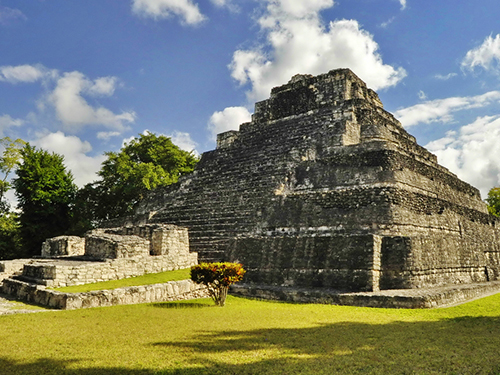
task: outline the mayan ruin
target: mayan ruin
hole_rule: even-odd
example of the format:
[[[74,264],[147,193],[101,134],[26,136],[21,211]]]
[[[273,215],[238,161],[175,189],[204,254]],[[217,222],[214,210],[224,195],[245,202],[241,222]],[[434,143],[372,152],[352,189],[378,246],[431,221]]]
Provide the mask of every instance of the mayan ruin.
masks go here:
[[[376,93],[347,68],[317,76],[297,75],[287,84],[273,89],[269,99],[256,104],[252,122],[241,124],[239,130],[219,134],[217,149],[204,154],[195,172],[170,188],[157,191],[140,206],[138,214],[156,223],[169,223],[189,227],[191,251],[196,251],[202,260],[238,260],[249,269],[245,282],[268,284],[334,288],[353,291],[412,288],[498,280],[500,271],[499,232],[478,191],[438,164],[436,157],[418,144],[391,114],[385,111]]]
[[[384,110],[378,95],[349,69],[338,69],[319,76],[295,75],[287,84],[273,89],[269,99],[256,103],[251,122],[241,124],[239,130],[218,134],[216,150],[204,153],[194,172],[169,187],[154,190],[140,205],[135,215],[110,222],[109,229],[99,229],[87,235],[85,240],[66,238],[47,242],[42,253],[45,258],[61,255],[84,255],[94,258],[118,258],[110,266],[142,257],[131,271],[129,265],[107,268],[92,278],[102,280],[188,266],[199,261],[240,261],[248,271],[244,280],[245,286],[310,288],[319,291],[364,292],[441,287],[451,285],[493,282],[500,279],[500,251],[497,221],[489,214],[478,190],[438,164],[436,156],[417,144],[415,140],[392,115]],[[47,285],[68,285],[83,281],[69,265],[65,268],[57,261],[46,260],[41,263],[24,265],[24,279],[41,280]],[[171,238],[177,236],[169,251],[177,254],[175,264],[158,263],[167,253],[153,243]],[[13,295],[11,283],[6,281],[3,290]],[[49,276],[59,266],[59,276]],[[118,247],[107,246],[110,243],[121,243]],[[116,237],[127,239],[116,242]]]

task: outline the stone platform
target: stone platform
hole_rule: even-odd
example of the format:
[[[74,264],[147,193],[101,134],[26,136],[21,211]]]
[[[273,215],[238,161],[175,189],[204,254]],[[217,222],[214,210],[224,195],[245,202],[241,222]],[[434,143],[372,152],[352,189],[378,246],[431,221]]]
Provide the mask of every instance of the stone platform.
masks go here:
[[[261,299],[280,300],[285,302],[308,303],[314,303],[383,308],[406,308],[410,309],[447,307],[468,302],[477,299],[500,293],[500,280],[482,283],[456,284],[432,288],[402,289],[383,290],[374,292],[345,292],[333,289],[313,288],[300,288],[262,285],[236,284],[232,286],[230,291],[231,295]]]
[[[48,307],[54,309],[70,310],[75,309],[146,303],[166,302],[209,297],[206,287],[196,284],[190,280],[171,281],[165,283],[137,286],[124,287],[108,290],[100,290],[88,292],[74,293],[65,293],[49,289],[42,285],[9,278],[3,281],[1,292],[14,299]],[[0,306],[0,316],[2,313],[1,304]]]

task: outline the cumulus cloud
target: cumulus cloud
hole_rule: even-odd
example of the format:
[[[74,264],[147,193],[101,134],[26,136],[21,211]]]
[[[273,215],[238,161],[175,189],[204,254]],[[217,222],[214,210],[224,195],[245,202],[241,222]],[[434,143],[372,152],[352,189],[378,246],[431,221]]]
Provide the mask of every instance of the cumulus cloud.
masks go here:
[[[68,136],[59,130],[58,132],[46,134],[33,141],[30,141],[31,144],[44,149],[50,152],[54,152],[64,156],[64,162],[67,168],[72,172],[76,184],[81,187],[88,183],[97,180],[97,171],[101,169],[101,164],[105,159],[105,155],[91,156],[87,155],[92,151],[92,147],[89,142],[83,141],[79,138],[75,136]]]
[[[88,78],[79,72],[75,71],[69,73],[65,73],[57,79],[56,87],[49,96],[49,102],[54,106],[57,118],[65,125],[74,130],[74,129],[84,125],[98,124],[113,128],[118,131],[122,131],[126,128],[124,123],[130,123],[134,122],[136,116],[134,112],[123,112],[120,114],[116,114],[106,108],[100,106],[94,107],[90,105],[84,97],[84,95],[99,95],[108,96],[114,93],[117,80],[115,77],[109,77],[99,78],[93,81]]]
[[[238,130],[240,124],[251,121],[251,115],[249,111],[244,107],[228,107],[221,111],[214,112],[210,118],[208,123],[208,127],[212,140],[215,140],[217,134],[231,130]]]
[[[487,116],[483,117],[479,117],[472,123],[461,128],[457,132],[453,131],[448,132],[445,137],[429,143],[425,147],[437,155],[439,162],[461,178],[476,187],[480,189],[483,198],[486,197],[487,193],[492,187],[500,185],[500,147],[500,116]]]
[[[500,91],[491,91],[481,95],[470,97],[454,97],[429,101],[409,107],[397,110],[394,114],[406,128],[421,123],[442,122],[447,123],[453,120],[453,113],[458,111],[484,107],[500,100]]]
[[[20,10],[2,6],[0,6],[0,25],[6,26],[13,22],[17,21],[18,20],[25,21],[27,18]]]
[[[401,6],[401,10],[404,10],[405,9],[407,5],[407,1],[405,0],[399,0],[399,2]]]
[[[133,0],[132,5],[132,10],[135,14],[147,17],[151,17],[155,19],[172,17],[173,15],[180,17],[182,23],[189,25],[197,25],[204,21],[206,18],[200,11],[197,4],[194,3],[190,0]],[[217,0],[213,0],[218,3],[225,3],[225,1]]]
[[[461,65],[463,69],[473,70],[477,67],[481,67],[488,71],[492,71],[496,73],[500,73],[500,34],[498,34],[493,38],[491,35],[486,38],[480,46],[467,52],[466,55],[462,61]]]
[[[96,79],[88,89],[89,94],[100,96],[109,96],[113,95],[118,81],[116,77],[102,77],[97,79]]]
[[[197,142],[196,142],[191,138],[190,134],[186,132],[175,131],[169,136],[171,139],[171,141],[181,149],[185,151],[191,152],[191,151],[198,155],[198,153],[196,150]]]
[[[27,65],[11,66],[0,66],[0,81],[4,81],[15,84],[18,83],[30,83],[35,82],[43,78],[48,72],[46,68],[41,65]]]
[[[333,0],[292,1],[288,0],[266,0],[267,7],[263,15],[257,20],[266,41],[252,49],[234,51],[230,68],[232,77],[242,85],[250,84],[252,88],[246,93],[250,102],[267,98],[272,87],[285,83],[294,75],[298,73],[320,74],[335,68],[350,68],[375,90],[395,85],[406,75],[405,70],[384,64],[378,50],[378,45],[371,34],[361,28],[356,20],[337,20],[326,25],[321,21],[320,12],[333,6]]]

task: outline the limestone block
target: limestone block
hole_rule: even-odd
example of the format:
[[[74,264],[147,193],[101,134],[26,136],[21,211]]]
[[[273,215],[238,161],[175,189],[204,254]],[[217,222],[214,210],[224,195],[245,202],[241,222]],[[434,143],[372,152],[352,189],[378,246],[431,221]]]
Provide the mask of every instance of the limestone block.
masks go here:
[[[42,244],[41,255],[42,257],[47,258],[63,256],[79,256],[84,255],[85,251],[85,239],[80,237],[74,236],[59,236],[52,238],[48,239]]]

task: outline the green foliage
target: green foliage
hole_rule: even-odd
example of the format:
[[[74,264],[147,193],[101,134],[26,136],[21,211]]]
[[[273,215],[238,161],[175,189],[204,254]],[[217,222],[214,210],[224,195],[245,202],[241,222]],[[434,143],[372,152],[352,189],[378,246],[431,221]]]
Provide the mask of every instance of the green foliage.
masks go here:
[[[28,144],[21,151],[23,161],[16,171],[17,177],[13,182],[18,200],[18,206],[22,211],[19,217],[21,240],[26,255],[31,256],[39,253],[42,242],[48,238],[64,234],[69,230],[71,219],[71,207],[77,189],[70,172],[66,171],[63,161],[63,157],[53,153],[51,154],[44,150],[38,150]]]
[[[488,209],[489,213],[495,216],[500,217],[500,187],[494,187],[488,192],[488,196],[486,199],[486,201],[488,205]]]
[[[22,148],[26,145],[26,142],[21,139],[12,140],[8,137],[0,138],[0,144],[4,149],[4,150],[0,159],[0,172],[3,173],[3,177],[0,181],[0,200],[1,210],[4,212],[9,211],[8,204],[4,200],[4,196],[6,192],[10,189],[11,185],[8,179],[10,174],[17,166],[21,158],[21,152]]]
[[[22,256],[20,240],[20,229],[18,217],[17,213],[11,212],[5,212],[0,215],[0,260],[12,259],[17,258],[21,255]]]
[[[77,202],[91,219],[87,219],[87,225],[92,225],[107,220],[131,214],[136,205],[143,199],[147,191],[157,187],[169,185],[176,182],[180,176],[192,172],[199,159],[192,152],[185,152],[172,143],[170,138],[162,135],[158,136],[152,133],[142,134],[128,143],[118,152],[106,152],[107,159],[103,162],[102,167],[98,174],[102,180],[87,185],[79,192]]]
[[[225,263],[203,263],[191,267],[191,280],[197,283],[207,286],[210,295],[217,306],[224,306],[229,286],[241,280],[246,272],[240,263]]]

